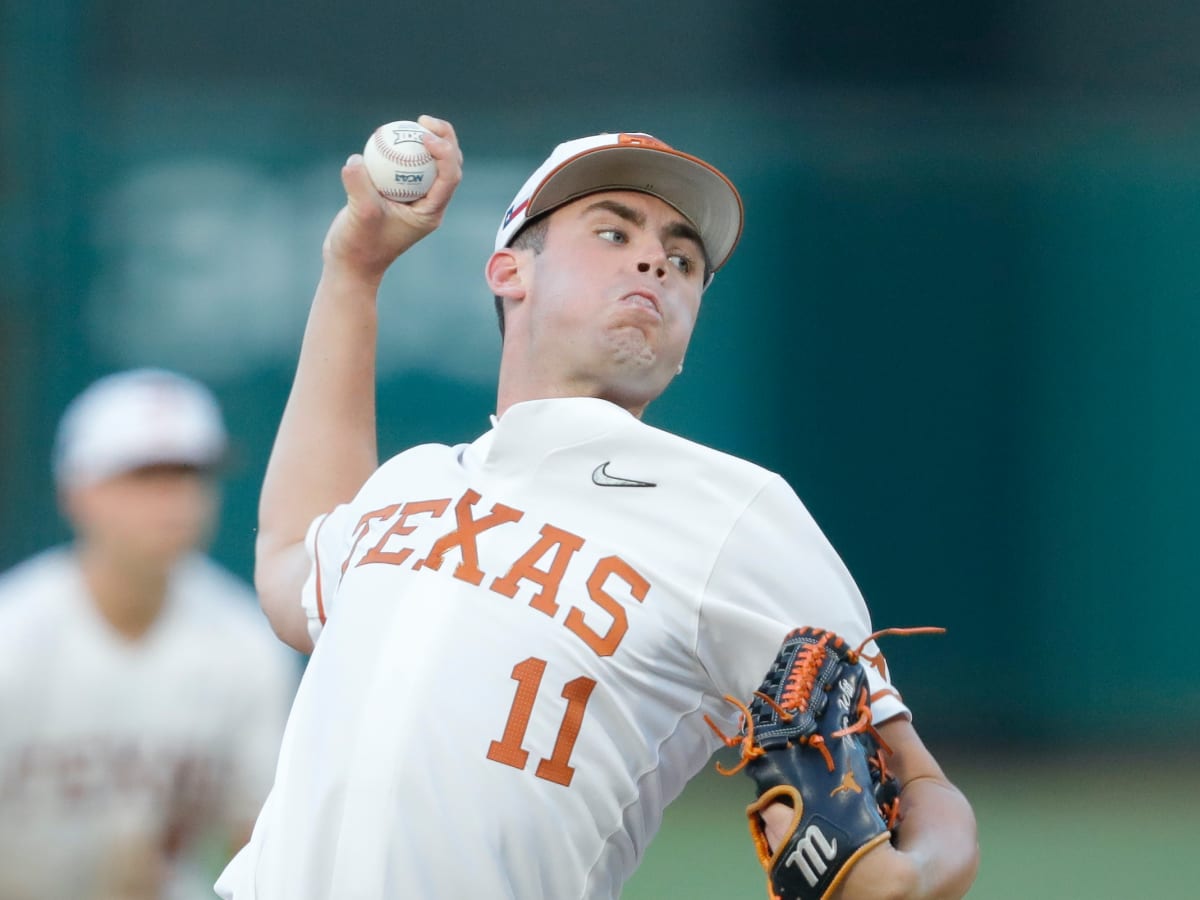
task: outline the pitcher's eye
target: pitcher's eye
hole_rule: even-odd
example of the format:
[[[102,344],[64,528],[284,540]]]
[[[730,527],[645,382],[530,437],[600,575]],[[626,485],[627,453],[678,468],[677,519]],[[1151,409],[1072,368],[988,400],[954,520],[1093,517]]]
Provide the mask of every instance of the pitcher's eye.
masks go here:
[[[669,255],[670,261],[682,272],[685,274],[691,273],[694,267],[693,259],[685,254],[678,253]]]
[[[627,242],[627,237],[624,231],[617,229],[606,228],[597,232],[597,235],[603,239],[612,243],[622,244]]]

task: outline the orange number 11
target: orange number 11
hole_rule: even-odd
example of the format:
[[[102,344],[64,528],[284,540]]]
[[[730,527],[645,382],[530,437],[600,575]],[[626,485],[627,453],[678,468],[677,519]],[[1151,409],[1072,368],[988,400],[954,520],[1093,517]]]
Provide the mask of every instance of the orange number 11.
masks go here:
[[[521,747],[547,664],[544,660],[531,657],[513,666],[511,678],[519,683],[501,741],[491,741],[487,758],[519,769],[525,769],[529,753]],[[595,680],[585,677],[580,677],[567,682],[560,695],[567,700],[567,708],[556,739],[552,756],[539,761],[535,776],[569,787],[575,771],[568,762],[579,734],[587,702],[596,684]]]

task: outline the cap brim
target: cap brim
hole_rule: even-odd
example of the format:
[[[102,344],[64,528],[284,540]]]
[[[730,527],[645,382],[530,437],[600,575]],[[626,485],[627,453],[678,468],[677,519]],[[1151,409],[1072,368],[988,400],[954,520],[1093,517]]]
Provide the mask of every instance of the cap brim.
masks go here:
[[[695,226],[701,237],[713,271],[719,270],[730,257],[740,237],[743,218],[742,200],[732,183],[716,169],[698,158],[670,149],[630,145],[608,145],[590,149],[566,160],[546,177],[531,199],[526,217],[531,219],[580,197],[600,191],[625,189],[648,193],[661,199],[676,209]]]

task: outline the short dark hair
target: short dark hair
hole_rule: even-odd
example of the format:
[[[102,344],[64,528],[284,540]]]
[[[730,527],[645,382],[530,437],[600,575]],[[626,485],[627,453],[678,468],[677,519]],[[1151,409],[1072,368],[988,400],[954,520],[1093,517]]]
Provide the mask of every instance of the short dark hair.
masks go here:
[[[525,224],[510,241],[508,247],[515,249],[530,250],[535,255],[539,254],[544,250],[549,221],[549,214],[544,214]],[[503,303],[503,298],[496,296],[494,298],[499,330],[502,342],[505,334],[505,321]]]

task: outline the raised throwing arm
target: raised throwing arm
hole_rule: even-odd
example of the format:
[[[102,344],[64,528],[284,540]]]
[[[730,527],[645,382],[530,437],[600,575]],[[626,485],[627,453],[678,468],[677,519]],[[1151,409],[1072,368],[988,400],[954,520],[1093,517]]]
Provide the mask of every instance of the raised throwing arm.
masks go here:
[[[462,157],[454,130],[448,122],[422,115],[419,123],[434,134],[425,144],[437,163],[437,178],[424,198],[407,205],[387,200],[376,191],[358,153],[350,157],[340,172],[348,199],[331,224],[323,245],[323,271],[312,303],[293,383],[269,459],[260,498],[255,581],[263,608],[279,638],[303,653],[313,649],[299,595],[310,568],[302,542],[313,518],[352,498],[378,465],[375,408],[377,316],[376,296],[384,274],[396,258],[438,227],[462,174]]]

